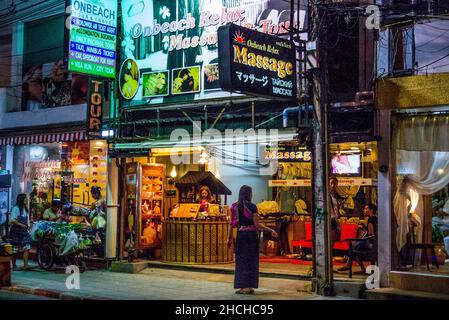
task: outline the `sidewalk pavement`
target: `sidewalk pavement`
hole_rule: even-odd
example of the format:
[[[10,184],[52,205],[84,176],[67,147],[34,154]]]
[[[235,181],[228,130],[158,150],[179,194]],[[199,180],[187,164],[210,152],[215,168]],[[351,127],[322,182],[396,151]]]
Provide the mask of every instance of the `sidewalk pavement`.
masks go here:
[[[259,288],[254,295],[240,295],[234,293],[233,275],[158,269],[152,269],[148,268],[137,274],[116,273],[103,270],[89,270],[84,273],[80,274],[80,289],[67,289],[66,284],[67,275],[63,270],[48,272],[37,269],[33,271],[14,271],[12,277],[13,286],[3,290],[18,293],[32,294],[57,299],[66,299],[89,300],[96,299],[133,300],[320,300],[324,298],[309,292],[310,286],[310,281],[305,281],[285,279],[260,278]],[[329,297],[325,299],[349,299],[346,297]]]

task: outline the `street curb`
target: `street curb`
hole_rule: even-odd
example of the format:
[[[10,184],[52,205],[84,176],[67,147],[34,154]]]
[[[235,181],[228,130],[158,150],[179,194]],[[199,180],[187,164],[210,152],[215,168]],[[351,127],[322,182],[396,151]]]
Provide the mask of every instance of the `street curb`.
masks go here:
[[[38,296],[61,300],[115,300],[111,298],[93,296],[84,296],[62,292],[54,290],[50,290],[43,288],[39,288],[31,287],[20,285],[14,285],[7,287],[1,287],[0,290],[13,292],[31,295]]]
[[[155,263],[150,261],[148,264],[147,269],[155,268],[155,269],[178,270],[183,271],[212,273],[234,275],[234,270],[223,269],[215,268],[210,268],[206,266],[195,266],[179,264],[167,264]],[[305,275],[297,275],[281,273],[275,273],[264,271],[260,271],[259,276],[264,278],[285,279],[290,280],[311,281],[313,277]]]

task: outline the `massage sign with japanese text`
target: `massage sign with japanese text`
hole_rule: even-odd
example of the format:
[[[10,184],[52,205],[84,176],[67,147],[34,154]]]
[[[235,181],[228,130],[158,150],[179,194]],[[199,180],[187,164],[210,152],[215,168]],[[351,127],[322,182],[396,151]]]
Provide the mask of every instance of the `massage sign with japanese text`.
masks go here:
[[[223,90],[240,92],[258,96],[273,97],[290,100],[295,99],[297,91],[295,49],[293,43],[278,37],[269,35],[232,24],[225,26],[219,28],[218,35],[219,39],[220,73],[220,85]]]

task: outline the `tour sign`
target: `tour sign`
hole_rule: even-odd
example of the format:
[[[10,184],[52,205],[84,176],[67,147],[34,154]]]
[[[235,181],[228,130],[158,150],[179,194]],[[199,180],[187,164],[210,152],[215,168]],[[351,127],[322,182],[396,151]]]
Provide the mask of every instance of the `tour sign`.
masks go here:
[[[68,65],[69,71],[95,76],[110,78],[115,78],[116,72],[116,49],[117,27],[117,0],[67,0],[69,16],[66,25],[69,30],[69,34],[70,40],[68,46]]]
[[[97,139],[101,139],[102,125],[103,112],[104,102],[104,85],[103,81],[97,79],[89,78],[88,94],[87,113],[87,132],[88,138],[92,140]]]
[[[234,92],[240,92],[255,96],[274,97],[287,100],[292,100],[296,98],[297,92],[297,75],[295,54],[295,48],[293,42],[284,39],[276,36],[269,35],[233,24],[229,24],[218,29],[219,68],[220,80],[220,87],[224,90]]]

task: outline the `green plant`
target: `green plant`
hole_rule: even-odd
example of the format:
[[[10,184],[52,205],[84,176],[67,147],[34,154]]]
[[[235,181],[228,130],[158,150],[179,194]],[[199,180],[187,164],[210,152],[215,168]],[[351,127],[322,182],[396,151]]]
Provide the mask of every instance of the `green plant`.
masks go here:
[[[435,243],[439,243],[443,242],[444,235],[443,234],[440,229],[436,226],[433,226],[432,229],[432,242]]]

